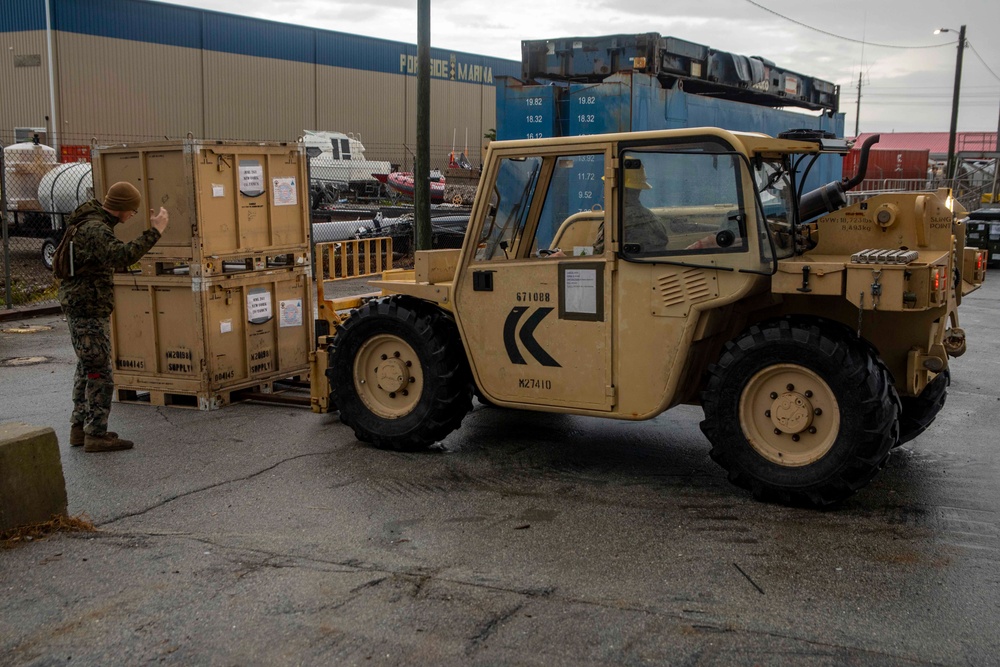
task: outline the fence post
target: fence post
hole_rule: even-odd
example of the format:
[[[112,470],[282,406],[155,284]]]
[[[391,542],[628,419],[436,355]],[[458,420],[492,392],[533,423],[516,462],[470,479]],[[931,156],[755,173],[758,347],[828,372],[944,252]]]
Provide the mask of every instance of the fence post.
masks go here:
[[[6,309],[13,309],[11,287],[11,275],[9,246],[7,201],[6,196],[6,173],[3,146],[0,142],[0,177],[3,181],[0,185],[0,228],[2,228],[3,261],[4,265],[4,288]]]

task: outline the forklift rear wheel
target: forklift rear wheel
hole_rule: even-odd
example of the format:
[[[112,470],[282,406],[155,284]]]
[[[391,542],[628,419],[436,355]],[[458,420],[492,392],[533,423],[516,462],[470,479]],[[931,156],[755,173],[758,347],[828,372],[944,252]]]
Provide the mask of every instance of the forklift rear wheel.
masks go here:
[[[899,403],[889,373],[872,349],[839,324],[785,319],[754,326],[726,347],[718,363],[709,368],[709,378],[702,397],[705,414],[701,427],[712,444],[711,457],[729,472],[730,482],[751,490],[757,499],[818,506],[835,505],[866,485],[883,466],[899,434]]]
[[[404,298],[389,298],[363,306],[347,318],[334,337],[329,370],[333,400],[339,409],[341,421],[353,429],[357,438],[381,448],[409,451],[425,449],[455,430],[472,407],[469,373],[461,343],[453,323],[442,315],[422,309],[418,303]]]
[[[947,390],[950,383],[950,371],[946,369],[930,382],[918,397],[901,397],[902,407],[900,421],[900,436],[896,447],[912,440],[925,431],[933,422],[947,400]]]

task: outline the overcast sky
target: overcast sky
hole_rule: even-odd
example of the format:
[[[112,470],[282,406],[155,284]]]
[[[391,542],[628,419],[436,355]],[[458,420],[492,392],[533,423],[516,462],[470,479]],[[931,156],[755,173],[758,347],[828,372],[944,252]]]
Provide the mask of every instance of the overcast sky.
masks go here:
[[[840,84],[846,135],[854,135],[859,71],[862,76],[860,131],[949,131],[956,62],[957,29],[965,23],[969,47],[964,52],[958,131],[996,131],[1000,120],[1000,0],[842,0],[835,2],[788,0],[503,0],[485,3],[467,0],[431,0],[431,41],[433,47],[520,60],[520,40],[656,32],[743,55],[757,55],[774,61],[777,66]],[[416,0],[174,0],[176,4],[411,43],[416,43]],[[955,33],[932,34],[938,27],[953,28]]]

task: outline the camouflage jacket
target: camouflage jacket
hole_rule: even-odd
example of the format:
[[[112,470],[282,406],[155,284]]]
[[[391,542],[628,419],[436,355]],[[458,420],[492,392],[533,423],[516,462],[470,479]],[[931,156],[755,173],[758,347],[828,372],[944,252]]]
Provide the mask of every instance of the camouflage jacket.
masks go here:
[[[162,235],[152,227],[130,243],[121,242],[114,234],[113,228],[118,222],[117,218],[103,209],[97,199],[92,199],[76,209],[67,220],[67,225],[80,224],[74,240],[73,251],[75,275],[62,281],[58,291],[61,306],[66,314],[75,317],[108,317],[114,308],[113,271],[126,269],[149,251]]]

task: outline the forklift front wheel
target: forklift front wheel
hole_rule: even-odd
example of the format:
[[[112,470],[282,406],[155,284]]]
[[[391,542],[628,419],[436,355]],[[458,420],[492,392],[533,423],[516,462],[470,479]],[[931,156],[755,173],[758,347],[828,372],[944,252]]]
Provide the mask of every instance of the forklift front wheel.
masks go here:
[[[364,305],[343,321],[333,340],[329,371],[332,397],[339,409],[341,422],[353,429],[357,438],[381,448],[409,451],[425,449],[455,430],[472,407],[471,380],[461,341],[454,323],[441,314],[411,299],[390,297]]]

